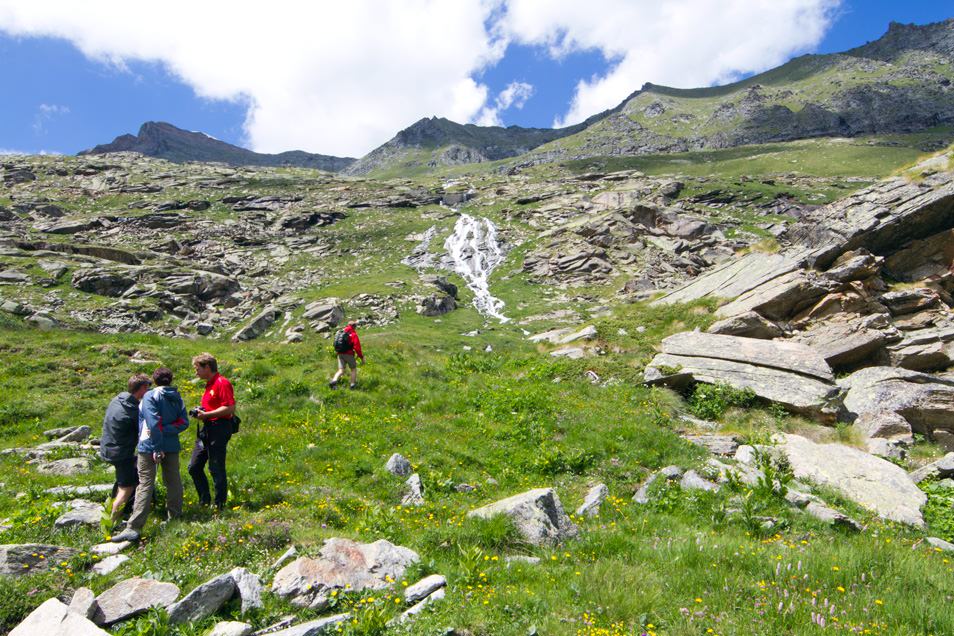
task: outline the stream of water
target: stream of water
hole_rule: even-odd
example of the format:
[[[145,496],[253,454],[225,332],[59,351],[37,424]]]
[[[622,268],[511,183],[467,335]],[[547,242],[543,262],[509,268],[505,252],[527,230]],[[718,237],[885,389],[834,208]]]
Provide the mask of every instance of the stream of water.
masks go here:
[[[505,259],[497,239],[497,227],[487,218],[476,218],[462,213],[455,225],[454,232],[445,242],[444,246],[447,251],[454,271],[463,277],[468,287],[474,294],[474,305],[481,314],[495,318],[502,322],[510,321],[502,312],[505,303],[491,294],[489,287],[489,278],[494,269]]]

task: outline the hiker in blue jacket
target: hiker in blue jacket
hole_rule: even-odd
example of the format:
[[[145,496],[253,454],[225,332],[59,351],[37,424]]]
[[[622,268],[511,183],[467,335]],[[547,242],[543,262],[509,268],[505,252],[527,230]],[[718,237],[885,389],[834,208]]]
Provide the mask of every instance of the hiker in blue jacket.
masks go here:
[[[172,384],[173,374],[168,368],[161,367],[154,372],[153,379],[156,387],[146,393],[140,403],[139,411],[140,415],[137,468],[139,481],[136,491],[134,508],[126,529],[121,533],[112,537],[113,542],[137,541],[149,514],[156,479],[157,467],[161,465],[163,481],[166,488],[167,514],[170,519],[180,516],[182,512],[183,488],[179,470],[179,455],[181,448],[179,436],[189,425],[187,409],[181,396]]]

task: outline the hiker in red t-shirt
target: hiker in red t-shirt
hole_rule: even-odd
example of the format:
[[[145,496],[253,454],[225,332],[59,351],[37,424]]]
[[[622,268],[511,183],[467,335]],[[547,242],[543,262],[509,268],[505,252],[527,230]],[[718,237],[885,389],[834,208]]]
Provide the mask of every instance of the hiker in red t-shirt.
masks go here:
[[[357,369],[356,356],[364,365],[364,358],[359,337],[355,328],[358,322],[350,321],[344,329],[336,334],[333,345],[338,357],[338,370],[329,383],[330,388],[334,389],[343,375],[346,367],[350,368],[350,389],[355,389],[357,380]]]
[[[215,488],[215,504],[218,509],[222,509],[226,503],[228,491],[226,467],[226,457],[227,445],[234,431],[235,398],[232,386],[228,380],[218,372],[216,359],[208,353],[204,353],[192,359],[197,377],[206,381],[205,391],[201,401],[201,408],[196,410],[196,416],[201,422],[188,469],[196,488],[200,504],[211,505],[212,501],[208,481],[204,470],[207,463]]]

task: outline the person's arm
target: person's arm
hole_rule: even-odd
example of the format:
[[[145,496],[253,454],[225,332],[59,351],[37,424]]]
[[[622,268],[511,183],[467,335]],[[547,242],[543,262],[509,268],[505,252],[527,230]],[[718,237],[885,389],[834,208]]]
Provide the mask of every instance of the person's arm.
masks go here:
[[[235,404],[221,406],[211,411],[200,411],[198,414],[198,418],[202,420],[217,419],[231,417],[235,411]]]
[[[189,426],[189,422],[188,413],[184,403],[180,401],[180,409],[176,419],[172,426],[176,433],[180,434],[186,430]]]
[[[359,337],[358,336],[357,332],[352,332],[352,336],[355,353],[357,357],[363,360],[364,358]]]
[[[148,429],[150,438],[154,445],[161,445],[162,431],[163,426],[161,413],[159,411],[157,402],[147,394],[142,403],[142,411],[143,419]]]

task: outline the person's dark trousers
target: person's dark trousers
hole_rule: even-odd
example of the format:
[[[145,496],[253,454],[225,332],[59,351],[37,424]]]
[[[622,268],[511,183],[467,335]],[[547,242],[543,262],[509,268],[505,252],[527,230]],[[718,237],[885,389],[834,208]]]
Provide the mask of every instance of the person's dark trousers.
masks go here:
[[[232,433],[232,426],[231,421],[217,421],[203,424],[203,439],[197,438],[192,453],[188,469],[195,485],[200,503],[204,505],[212,504],[208,480],[205,474],[205,467],[207,463],[215,489],[215,498],[214,502],[217,507],[222,507],[226,504],[228,490],[226,464],[227,445]]]

